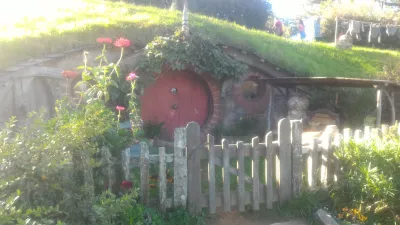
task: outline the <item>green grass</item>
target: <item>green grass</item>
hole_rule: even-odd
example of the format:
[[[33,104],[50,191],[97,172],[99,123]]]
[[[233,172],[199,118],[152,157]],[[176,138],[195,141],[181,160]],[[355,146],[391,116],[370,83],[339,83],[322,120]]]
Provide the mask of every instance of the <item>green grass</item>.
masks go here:
[[[158,35],[169,35],[181,27],[181,12],[165,10],[151,7],[137,6],[119,2],[109,2],[101,0],[72,0],[68,1],[54,0],[36,9],[32,8],[45,0],[34,0],[28,5],[29,11],[23,11],[18,4],[11,4],[1,10],[2,23],[0,27],[0,51],[8,53],[0,55],[0,68],[13,65],[22,60],[52,52],[56,52],[93,43],[97,37],[111,37],[124,36],[134,41],[137,47],[141,48]],[[216,42],[244,49],[256,53],[261,57],[299,76],[328,76],[361,77],[366,78],[377,77],[383,66],[386,62],[400,60],[400,53],[395,51],[383,50],[355,47],[351,50],[339,50],[328,44],[320,43],[301,43],[277,37],[258,30],[250,30],[235,24],[200,15],[192,14],[190,18],[191,31],[198,33]]]

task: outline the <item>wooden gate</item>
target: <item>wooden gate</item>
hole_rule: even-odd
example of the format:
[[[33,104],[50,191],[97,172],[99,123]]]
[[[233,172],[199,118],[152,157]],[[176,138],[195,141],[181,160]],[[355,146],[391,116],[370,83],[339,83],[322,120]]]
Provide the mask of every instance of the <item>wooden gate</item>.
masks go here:
[[[240,141],[235,144],[228,144],[226,140],[222,141],[221,145],[215,145],[213,136],[209,135],[206,143],[201,143],[200,132],[200,126],[194,122],[190,122],[186,128],[179,128],[175,130],[175,136],[173,154],[165,154],[165,148],[159,148],[159,154],[150,155],[148,145],[142,142],[141,147],[140,162],[136,162],[140,169],[140,190],[142,202],[148,204],[152,201],[149,197],[149,164],[154,163],[159,165],[158,194],[157,200],[161,209],[176,207],[187,207],[192,214],[199,214],[205,207],[213,215],[219,206],[226,212],[230,212],[233,207],[237,207],[240,212],[245,211],[245,206],[250,204],[253,210],[260,210],[262,203],[267,210],[273,208],[274,203],[282,204],[298,196],[305,188],[312,189],[318,186],[325,187],[339,177],[339,168],[337,159],[333,155],[335,144],[340,142],[340,135],[332,127],[328,127],[320,139],[302,140],[302,122],[283,119],[278,124],[277,140],[273,140],[273,134],[269,132],[262,143],[258,137],[253,138],[251,144]],[[166,190],[166,163],[173,163],[173,195],[169,197]],[[129,170],[135,162],[126,150],[124,167],[128,174],[125,179],[129,179]]]

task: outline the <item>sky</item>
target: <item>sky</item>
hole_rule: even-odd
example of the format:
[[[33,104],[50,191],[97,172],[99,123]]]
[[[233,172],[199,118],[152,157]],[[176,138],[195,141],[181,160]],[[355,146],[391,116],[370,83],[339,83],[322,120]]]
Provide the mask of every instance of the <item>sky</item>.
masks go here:
[[[276,15],[277,16],[283,18],[295,18],[297,14],[301,14],[304,12],[303,7],[303,5],[308,1],[306,0],[269,0],[272,5],[272,9]]]

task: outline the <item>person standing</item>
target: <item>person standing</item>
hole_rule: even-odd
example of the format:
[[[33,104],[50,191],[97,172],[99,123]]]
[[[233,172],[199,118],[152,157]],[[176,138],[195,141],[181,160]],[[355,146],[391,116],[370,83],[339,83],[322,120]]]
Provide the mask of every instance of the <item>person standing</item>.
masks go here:
[[[274,26],[273,27],[274,33],[278,36],[283,36],[283,25],[281,21],[280,22],[279,18],[275,18]]]
[[[314,24],[314,35],[315,41],[321,41],[322,38],[320,26],[320,17],[318,16]]]
[[[299,22],[299,31],[300,37],[302,41],[306,38],[305,28],[304,23],[302,19],[300,19]]]

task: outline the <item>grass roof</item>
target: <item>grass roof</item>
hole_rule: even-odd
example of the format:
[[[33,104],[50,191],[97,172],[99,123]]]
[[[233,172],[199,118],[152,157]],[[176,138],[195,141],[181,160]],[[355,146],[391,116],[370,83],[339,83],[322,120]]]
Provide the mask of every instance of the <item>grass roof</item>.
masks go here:
[[[3,22],[0,26],[0,51],[4,54],[0,54],[0,69],[15,64],[22,60],[44,55],[51,52],[57,52],[84,45],[93,44],[97,37],[111,37],[124,36],[132,40],[139,46],[143,46],[152,41],[155,36],[172,34],[175,30],[181,28],[181,12],[167,10],[151,7],[140,6],[119,2],[112,2],[101,0],[34,0],[36,1],[26,1],[33,5],[24,5],[25,11],[17,4],[4,7],[0,10],[0,16]],[[321,43],[303,43],[274,36],[262,31],[247,29],[236,24],[196,14],[190,14],[190,22],[191,32],[196,32],[218,43],[234,46],[255,53],[261,57],[299,76],[355,77],[368,78],[377,77],[385,63],[400,60],[400,53],[395,51],[356,47],[351,50],[339,50],[329,44]],[[44,2],[46,7],[32,8]]]

